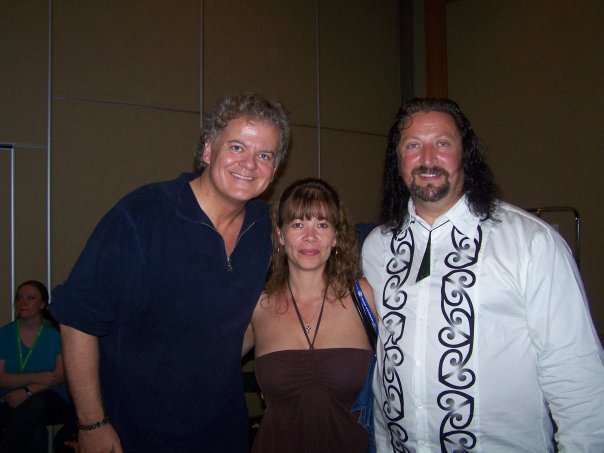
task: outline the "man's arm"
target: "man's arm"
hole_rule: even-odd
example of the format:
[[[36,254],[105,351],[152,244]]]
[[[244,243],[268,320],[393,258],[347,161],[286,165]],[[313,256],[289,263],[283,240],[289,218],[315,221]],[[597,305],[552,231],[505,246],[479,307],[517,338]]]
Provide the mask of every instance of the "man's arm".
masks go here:
[[[600,346],[592,334],[593,327],[579,273],[570,252],[560,238],[554,235],[536,238],[531,244],[531,263],[527,277],[527,319],[532,338],[538,350],[537,366],[540,384],[558,428],[556,435],[560,452],[582,451],[587,452],[604,452],[604,417],[600,414],[604,403],[604,367],[600,359]]]
[[[244,357],[254,346],[255,342],[255,338],[252,325],[251,322],[248,326],[244,335],[242,350],[242,357]]]
[[[99,360],[98,341],[96,337],[65,325],[60,326],[66,375],[69,387],[76,409],[79,425],[91,425],[104,420],[105,414],[101,398],[99,374]],[[80,453],[105,452],[123,453],[117,433],[109,423],[98,428],[87,430],[80,429],[78,436],[79,449]]]

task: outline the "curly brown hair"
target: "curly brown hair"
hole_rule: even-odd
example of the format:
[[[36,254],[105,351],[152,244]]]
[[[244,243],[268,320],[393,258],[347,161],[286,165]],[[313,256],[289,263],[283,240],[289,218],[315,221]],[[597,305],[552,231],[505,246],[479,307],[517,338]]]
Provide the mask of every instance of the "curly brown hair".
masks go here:
[[[289,150],[291,134],[288,113],[280,102],[273,100],[269,100],[257,93],[247,92],[241,94],[220,99],[213,108],[210,114],[205,116],[196,151],[195,162],[198,170],[203,170],[207,165],[203,160],[204,147],[207,141],[214,146],[219,135],[231,120],[242,117],[250,119],[256,119],[270,123],[277,129],[279,136],[277,154],[275,158],[276,167],[284,160]]]
[[[282,229],[283,225],[297,218],[309,220],[313,218],[326,219],[335,227],[337,245],[333,250],[327,262],[324,272],[324,280],[330,290],[328,296],[329,300],[340,300],[347,296],[355,280],[361,276],[359,261],[360,255],[357,236],[346,210],[340,201],[337,191],[324,180],[316,178],[307,178],[295,182],[285,189],[277,202],[273,204],[271,215],[272,221],[272,239],[273,251],[268,278],[264,291],[264,297],[269,299],[273,296],[284,295],[289,276],[288,259],[279,242],[277,228]],[[287,301],[287,296],[280,299]]]

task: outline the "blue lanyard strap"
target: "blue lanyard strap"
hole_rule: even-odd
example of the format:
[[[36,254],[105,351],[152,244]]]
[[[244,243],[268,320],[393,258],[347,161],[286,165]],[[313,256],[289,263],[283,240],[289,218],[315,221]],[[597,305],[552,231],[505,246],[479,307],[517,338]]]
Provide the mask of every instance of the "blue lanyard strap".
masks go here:
[[[354,283],[354,290],[358,298],[361,303],[361,306],[365,314],[370,321],[375,331],[377,331],[377,323],[373,314],[369,306],[362,290],[357,280]]]

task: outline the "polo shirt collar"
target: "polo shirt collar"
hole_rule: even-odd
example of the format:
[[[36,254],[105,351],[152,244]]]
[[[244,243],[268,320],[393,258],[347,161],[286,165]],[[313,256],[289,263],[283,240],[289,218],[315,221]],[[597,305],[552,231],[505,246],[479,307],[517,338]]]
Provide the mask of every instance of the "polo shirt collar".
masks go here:
[[[191,222],[207,224],[212,226],[212,222],[205,212],[201,209],[189,184],[191,181],[200,175],[197,173],[183,173],[176,181],[177,186],[175,205],[176,215]],[[245,206],[245,215],[241,231],[243,231],[250,225],[267,213],[267,204],[260,200],[249,200]]]

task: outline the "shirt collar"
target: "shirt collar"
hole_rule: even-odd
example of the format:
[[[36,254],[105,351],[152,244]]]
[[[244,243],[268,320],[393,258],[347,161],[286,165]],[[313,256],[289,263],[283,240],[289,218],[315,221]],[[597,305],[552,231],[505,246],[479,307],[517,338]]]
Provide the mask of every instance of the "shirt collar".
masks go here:
[[[209,222],[209,219],[205,213],[199,207],[189,183],[199,175],[195,173],[182,173],[178,179],[174,182],[177,186],[176,193],[176,201],[175,208],[178,216],[192,222]]]
[[[423,224],[428,229],[433,229],[449,221],[453,224],[455,228],[462,232],[465,236],[472,237],[480,221],[478,217],[472,214],[467,204],[467,200],[464,194],[448,211],[437,218],[431,227],[422,219],[416,214],[414,202],[411,197],[408,202],[408,210],[409,214],[402,227],[403,230],[407,229],[411,223],[416,221]]]
[[[207,215],[200,207],[189,184],[191,180],[195,179],[200,174],[192,173],[184,173],[174,182],[177,186],[176,193],[176,204],[175,202],[176,215],[187,220],[187,221],[212,225],[211,219]],[[255,199],[247,202],[245,206],[245,215],[241,230],[242,232],[251,224],[267,215],[269,207],[267,203],[261,200]]]

